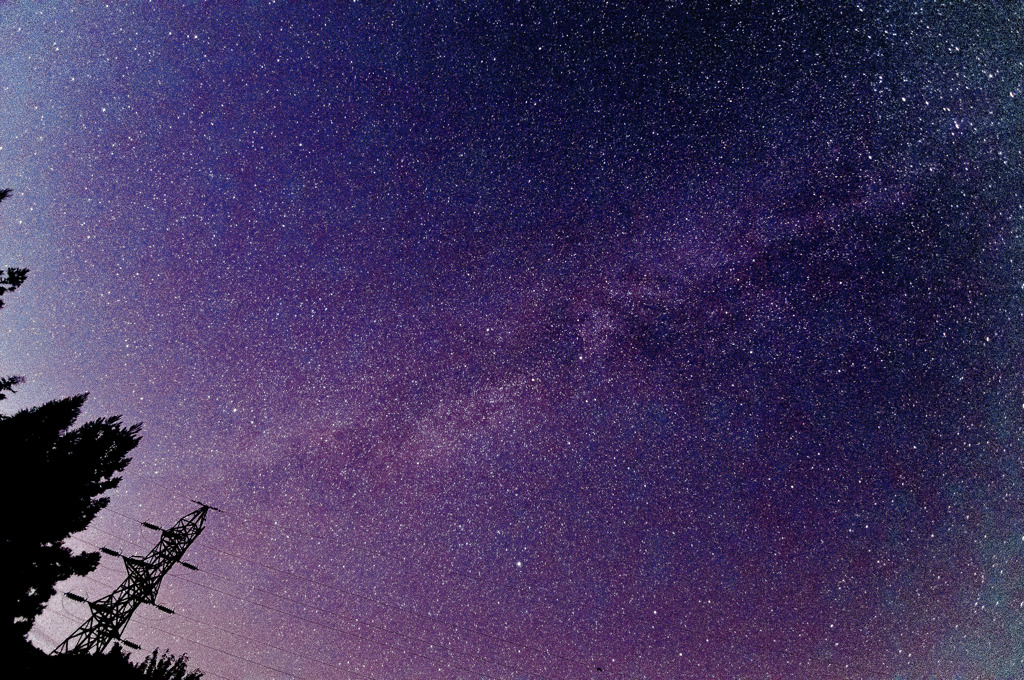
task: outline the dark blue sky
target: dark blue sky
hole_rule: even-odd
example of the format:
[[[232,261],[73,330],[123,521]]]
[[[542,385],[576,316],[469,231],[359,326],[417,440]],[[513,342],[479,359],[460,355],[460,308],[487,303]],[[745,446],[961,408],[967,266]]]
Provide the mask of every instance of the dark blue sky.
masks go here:
[[[777,678],[1016,677],[1024,673],[1024,164],[1024,11],[1018,2],[841,2],[813,11],[796,2],[729,3],[388,3],[4,4],[0,9],[0,183],[14,191],[0,209],[0,264],[30,267],[30,280],[2,310],[0,371],[28,377],[9,409],[88,390],[90,412],[144,421],[144,439],[111,504],[81,542],[144,553],[155,539],[136,520],[170,524],[197,498],[222,507],[187,558],[202,570],[170,574],[160,597],[176,614],[140,610],[125,637],[186,653],[213,678]],[[88,615],[83,605],[55,600],[32,635],[48,651]],[[119,562],[105,557],[100,570],[65,589],[97,598],[123,578]]]

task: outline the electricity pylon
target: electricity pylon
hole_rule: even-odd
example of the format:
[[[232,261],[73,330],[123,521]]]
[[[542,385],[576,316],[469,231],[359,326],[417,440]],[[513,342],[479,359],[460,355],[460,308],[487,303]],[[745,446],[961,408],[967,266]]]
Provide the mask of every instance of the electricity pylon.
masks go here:
[[[194,566],[182,561],[182,556],[203,530],[210,506],[201,505],[199,509],[182,517],[171,529],[163,529],[143,521],[145,527],[162,531],[160,540],[147,556],[122,556],[127,570],[127,577],[110,595],[88,603],[92,613],[89,619],[50,654],[76,653],[102,653],[112,641],[118,640],[136,609],[143,603],[151,604],[168,613],[173,613],[167,608],[156,604],[155,599],[162,580],[174,564],[179,563],[193,570]],[[69,594],[70,598],[85,602],[84,598]],[[115,551],[103,548],[103,552],[117,556]],[[121,640],[133,648],[137,645]]]

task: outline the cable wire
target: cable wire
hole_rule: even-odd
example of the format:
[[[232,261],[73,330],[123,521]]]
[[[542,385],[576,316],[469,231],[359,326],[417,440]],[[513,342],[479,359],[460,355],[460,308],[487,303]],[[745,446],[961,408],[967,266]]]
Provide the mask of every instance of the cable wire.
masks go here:
[[[598,665],[572,658],[550,651],[544,650],[527,643],[514,642],[486,632],[452,623],[434,615],[421,613],[397,604],[390,604],[377,599],[314,580],[291,571],[277,568],[241,555],[212,546],[201,536],[197,543],[217,552],[258,565],[284,575],[344,594],[373,603],[381,607],[399,610],[416,617],[431,620],[443,626],[488,638],[506,645],[570,663],[592,672]],[[139,518],[131,516],[108,507],[110,511],[134,522],[142,522]],[[614,675],[640,680],[640,678],[623,671],[613,671]],[[533,670],[531,674],[546,680],[553,680]],[[234,515],[234,513],[221,510],[224,515]],[[523,669],[515,669],[526,673]]]
[[[65,614],[55,610],[52,610],[52,613],[56,614],[76,625],[80,625],[84,622]],[[234,680],[232,679],[214,672],[203,669],[197,669],[202,672],[204,676],[209,675],[224,679],[225,680]],[[222,649],[217,651],[223,651]]]
[[[357,624],[366,626],[401,637],[472,659],[488,665],[500,666],[509,670],[524,673],[541,678],[545,677],[532,671],[474,655],[467,652],[459,651],[440,643],[389,629],[379,625],[335,612],[331,612],[322,608],[255,586],[250,586],[254,589],[285,601],[316,611],[333,618],[351,620]],[[358,634],[331,628],[340,632],[355,636],[377,645],[405,653],[412,653],[425,659],[447,663],[456,668],[467,671],[491,680],[500,680],[490,675],[471,669],[455,665],[451,662],[410,652]],[[239,585],[245,585],[238,581],[206,569],[201,568],[197,571],[203,572]],[[258,606],[266,606],[261,603],[238,597],[243,601],[249,602]],[[269,608],[275,611],[282,611],[275,608]],[[292,616],[296,616],[287,612],[282,612]]]
[[[433,621],[454,630],[459,630],[495,640],[509,646],[531,651],[547,656],[560,659],[583,666],[589,670],[593,670],[594,666],[581,661],[561,656],[555,653],[538,649],[527,644],[513,642],[485,632],[448,622],[441,618],[431,614],[424,614],[397,604],[392,604],[355,592],[320,582],[287,570],[283,570],[235,553],[216,548],[204,543],[205,547],[235,558],[243,560],[296,579],[304,581],[314,585],[370,602],[380,607],[401,611],[416,617]],[[531,670],[529,674],[548,680],[553,679]],[[625,675],[617,672],[618,675]]]
[[[353,638],[360,639],[383,648],[424,659],[433,663],[443,663],[455,668],[492,680],[500,680],[493,676],[440,658],[427,656],[414,651],[405,649],[344,629],[301,617],[295,614],[258,602],[244,598],[206,584],[201,583],[170,572],[169,576],[218,592],[241,601],[289,616],[316,626],[325,627]],[[442,644],[384,628],[377,625],[328,611],[252,585],[256,589],[278,598],[324,614],[336,618],[348,618],[359,624],[376,628],[400,637],[421,642],[427,645],[467,657],[485,664],[502,666],[514,671],[522,672],[542,678],[539,674],[523,669],[455,650]],[[283,652],[306,658],[317,663],[325,663],[313,658],[301,655],[223,628],[214,624],[204,623],[211,626],[219,628],[230,634],[264,644]],[[245,585],[240,582],[207,569],[199,568],[197,570],[239,585]],[[84,578],[104,586],[110,587],[87,574]],[[173,614],[204,624],[201,622],[176,612]],[[100,547],[82,539],[76,539],[94,547]],[[159,620],[166,620],[172,614]],[[145,620],[153,620],[146,617],[141,617]]]
[[[221,513],[244,523],[260,523],[284,532],[290,532],[316,539],[331,541],[377,557],[392,560],[398,560],[395,556],[340,539],[333,533],[329,536],[311,533],[291,526],[283,526],[263,519],[246,517],[236,512],[219,508]],[[528,644],[514,642],[473,629],[469,632],[490,637],[509,645],[513,645],[583,667],[592,671],[596,665],[549,651],[543,650]],[[491,579],[487,579],[439,565],[426,564],[425,568],[467,578],[482,584],[487,584],[499,587],[508,587],[507,583]],[[616,615],[635,621],[655,625],[663,625],[664,621],[629,612],[620,612]],[[586,603],[576,603],[578,607],[589,611],[602,617],[608,617],[608,612],[600,611]],[[178,498],[186,499],[183,495],[175,491],[166,484],[151,480]],[[636,680],[642,679],[625,671],[616,671],[617,675]],[[140,521],[114,509],[108,508],[113,512],[133,521]],[[549,606],[554,606],[547,595],[540,595],[547,600]]]

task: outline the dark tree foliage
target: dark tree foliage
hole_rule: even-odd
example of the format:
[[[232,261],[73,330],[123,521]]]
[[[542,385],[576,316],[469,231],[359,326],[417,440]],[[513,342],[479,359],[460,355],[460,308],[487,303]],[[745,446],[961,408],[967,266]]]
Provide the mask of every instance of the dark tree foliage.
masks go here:
[[[188,656],[183,654],[178,658],[166,651],[158,657],[159,649],[155,649],[142,663],[139,667],[145,677],[157,680],[199,680],[204,676],[200,670],[188,670]]]
[[[0,309],[4,305],[3,295],[7,293],[15,290],[27,279],[28,270],[23,268],[16,268],[10,267],[5,270],[0,270]]]
[[[98,566],[99,552],[74,554],[63,543],[69,536],[83,530],[110,500],[102,495],[119,484],[122,472],[131,460],[127,455],[138,445],[140,425],[124,426],[119,417],[100,418],[75,427],[87,394],[52,401],[11,415],[0,414],[0,448],[8,481],[2,507],[7,518],[0,529],[0,541],[6,568],[0,595],[0,654],[15,677],[62,678],[75,676],[120,679],[199,680],[203,673],[187,669],[187,656],[176,657],[156,650],[139,666],[133,665],[118,644],[106,654],[49,656],[29,644],[25,637],[37,615],[56,591],[55,585],[73,575],[86,575]],[[28,269],[10,267],[0,271],[0,310],[6,295],[25,283]],[[25,380],[18,376],[0,377],[0,402]],[[0,189],[0,203],[10,195],[10,189]]]
[[[28,269],[11,268],[7,268],[6,271],[0,269],[0,309],[2,309],[4,304],[3,297],[5,293],[13,292],[26,280]],[[14,386],[23,383],[24,379],[18,376],[8,376],[6,377],[0,377],[0,401],[4,400],[7,396],[6,392],[14,393]],[[0,201],[5,194],[7,190],[1,190]]]
[[[24,378],[19,376],[9,376],[0,378],[0,402],[7,398],[6,392],[15,393],[14,386],[24,383]]]
[[[0,442],[11,455],[5,456],[8,475],[17,482],[10,485],[4,501],[10,504],[7,515],[15,520],[3,523],[0,534],[8,569],[4,582],[5,595],[0,614],[6,634],[24,635],[55,591],[55,584],[74,575],[85,575],[97,567],[99,553],[74,554],[62,543],[67,537],[86,528],[95,516],[109,501],[100,495],[118,485],[120,474],[131,460],[126,456],[139,442],[139,426],[124,427],[118,417],[103,418],[74,427],[87,395],[80,395],[56,400],[6,416],[0,415]]]
[[[27,641],[23,641],[3,657],[4,677],[19,678],[30,678],[34,680],[65,680],[69,678],[101,678],[105,680],[146,680],[171,678],[183,680],[197,680],[203,676],[199,671],[188,672],[186,666],[187,658],[183,655],[180,659],[164,654],[169,661],[150,670],[147,666],[152,658],[156,658],[157,650],[140,665],[133,664],[124,650],[116,643],[108,652],[89,655],[73,654],[50,656],[32,646]],[[179,675],[167,675],[168,670]]]
[[[0,310],[4,305],[3,296],[7,293],[12,292],[25,282],[28,273],[27,269],[10,267],[5,270],[0,269]],[[0,402],[6,398],[6,392],[14,393],[13,387],[24,382],[23,378],[16,376],[0,377]],[[10,195],[10,189],[0,189],[0,203]]]
[[[128,454],[138,443],[139,425],[124,427],[119,417],[103,418],[75,426],[87,395],[55,400],[11,415],[0,414],[0,448],[9,484],[2,498],[7,519],[0,528],[0,544],[6,567],[0,594],[0,635],[6,645],[22,639],[47,601],[54,595],[56,583],[75,575],[85,575],[97,567],[99,553],[73,554],[64,544],[65,539],[86,527],[109,500],[101,495],[117,486],[129,461]],[[0,296],[15,289],[25,280],[27,270],[10,268],[0,275]],[[18,377],[0,378],[0,397],[24,380]]]
[[[105,654],[48,656],[25,641],[21,641],[4,655],[4,670],[11,672],[6,677],[40,680],[75,678],[103,678],[107,680],[140,680],[144,677],[138,668],[131,663],[127,655],[120,646],[115,645]]]
[[[14,290],[23,283],[28,272],[28,269],[16,268],[9,268],[5,271],[0,269],[0,309],[3,305],[3,295]],[[11,194],[11,189],[0,189],[0,203]]]

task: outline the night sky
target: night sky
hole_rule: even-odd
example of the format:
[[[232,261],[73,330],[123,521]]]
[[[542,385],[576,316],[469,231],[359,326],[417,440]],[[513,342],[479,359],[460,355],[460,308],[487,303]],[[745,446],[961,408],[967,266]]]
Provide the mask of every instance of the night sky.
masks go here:
[[[185,558],[200,569],[171,571],[157,599],[176,614],[142,606],[124,635],[144,648],[185,652],[209,677],[534,680],[720,678],[1024,678],[1024,4],[1018,1],[712,2],[358,2],[0,4],[0,185],[14,190],[0,208],[0,264],[32,270],[0,316],[0,372],[28,378],[6,411],[89,391],[88,417],[116,414],[144,423],[143,439],[108,509],[70,546],[145,554],[158,539],[140,520],[168,526],[202,501],[221,508]],[[86,605],[55,597],[30,637],[48,652],[88,616]],[[95,599],[125,578],[121,561],[105,555],[97,572],[59,587]]]

